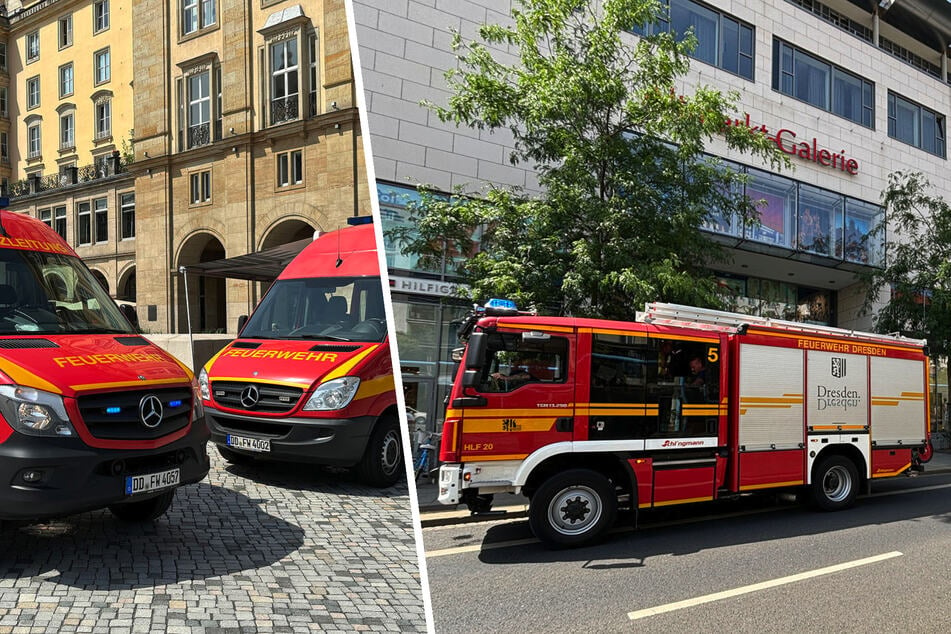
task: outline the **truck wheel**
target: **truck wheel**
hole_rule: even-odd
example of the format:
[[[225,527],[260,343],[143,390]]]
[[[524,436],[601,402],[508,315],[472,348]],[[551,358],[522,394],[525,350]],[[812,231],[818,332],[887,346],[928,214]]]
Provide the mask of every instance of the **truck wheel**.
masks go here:
[[[553,476],[542,483],[534,493],[530,501],[529,518],[532,531],[545,545],[552,548],[573,547],[595,540],[604,534],[614,524],[617,510],[617,501],[612,484],[603,474],[587,469],[573,469]]]
[[[833,511],[851,507],[858,493],[859,479],[857,470],[853,462],[847,458],[837,455],[829,455],[817,462],[814,468],[811,489],[812,499],[816,506],[825,511]]]
[[[175,488],[155,497],[136,502],[129,502],[112,505],[108,507],[114,516],[123,521],[136,522],[145,522],[155,520],[166,512],[171,505],[175,494]]]
[[[254,461],[254,457],[249,455],[240,453],[224,447],[216,445],[217,450],[223,459],[232,464],[239,465],[244,465],[249,464]]]
[[[393,418],[388,416],[380,419],[370,438],[368,445],[362,458],[356,469],[357,477],[365,483],[377,487],[386,487],[395,484],[405,472],[399,427],[397,421]]]

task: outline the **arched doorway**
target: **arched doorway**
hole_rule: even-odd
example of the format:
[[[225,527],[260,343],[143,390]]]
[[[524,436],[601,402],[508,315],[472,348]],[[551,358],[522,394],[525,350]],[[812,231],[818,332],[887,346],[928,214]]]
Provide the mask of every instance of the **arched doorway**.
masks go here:
[[[266,234],[261,242],[260,250],[304,239],[312,239],[315,229],[315,227],[302,220],[294,219],[286,219],[274,225]]]
[[[119,280],[117,287],[116,300],[122,303],[130,303],[134,305],[136,301],[136,270],[133,265],[121,274]]]
[[[197,275],[188,275],[187,279],[188,289],[187,295],[191,310],[191,328],[193,332],[212,333],[226,332],[227,326],[226,289],[225,279],[209,278]],[[226,256],[224,247],[216,237],[207,233],[199,233],[188,238],[183,244],[178,257],[177,267],[222,259]],[[178,333],[188,332],[185,287],[182,276],[178,276],[177,297]]]

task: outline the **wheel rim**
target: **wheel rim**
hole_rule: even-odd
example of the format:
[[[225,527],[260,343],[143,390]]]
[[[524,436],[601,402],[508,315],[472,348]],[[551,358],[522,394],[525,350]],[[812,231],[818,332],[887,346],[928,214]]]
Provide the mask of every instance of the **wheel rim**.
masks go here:
[[[395,430],[391,430],[384,436],[380,452],[381,466],[384,473],[389,475],[395,472],[399,465],[400,449],[399,438],[398,434]]]
[[[847,468],[837,465],[828,470],[823,478],[823,491],[825,496],[831,501],[836,502],[840,502],[844,500],[849,496],[852,487],[851,476]]]
[[[562,490],[553,498],[548,508],[548,516],[551,526],[559,533],[565,535],[578,535],[590,530],[599,520],[602,514],[603,508],[600,497],[592,488],[578,485]]]

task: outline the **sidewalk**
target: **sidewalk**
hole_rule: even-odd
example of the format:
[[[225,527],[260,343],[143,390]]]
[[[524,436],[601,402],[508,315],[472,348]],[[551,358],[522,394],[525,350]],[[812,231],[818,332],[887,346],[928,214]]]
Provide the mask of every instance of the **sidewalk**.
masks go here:
[[[442,505],[438,502],[438,489],[436,480],[420,479],[417,483],[417,492],[420,514],[423,521],[423,526],[433,523],[447,523],[451,521],[465,521],[471,516],[464,505],[453,507]],[[519,517],[527,514],[527,500],[524,496],[509,494],[500,494],[495,496],[493,511],[505,511],[506,517]],[[925,464],[924,474],[945,473],[951,473],[951,449],[935,451],[931,461]]]

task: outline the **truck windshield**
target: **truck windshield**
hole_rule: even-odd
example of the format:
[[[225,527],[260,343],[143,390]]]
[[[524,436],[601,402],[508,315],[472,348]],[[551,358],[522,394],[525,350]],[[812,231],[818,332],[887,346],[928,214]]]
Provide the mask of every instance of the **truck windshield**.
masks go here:
[[[341,277],[337,278],[312,278],[279,280],[274,283],[239,335],[243,338],[276,339],[299,339],[368,342],[382,341],[386,335],[386,323],[380,279],[376,277]]]
[[[74,256],[37,251],[2,249],[0,253],[0,335],[39,334],[101,333],[134,334],[134,330],[122,315],[113,301],[88,269]]]

